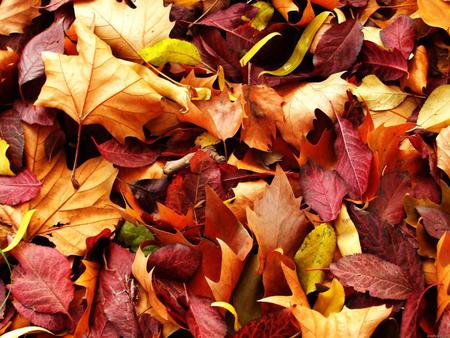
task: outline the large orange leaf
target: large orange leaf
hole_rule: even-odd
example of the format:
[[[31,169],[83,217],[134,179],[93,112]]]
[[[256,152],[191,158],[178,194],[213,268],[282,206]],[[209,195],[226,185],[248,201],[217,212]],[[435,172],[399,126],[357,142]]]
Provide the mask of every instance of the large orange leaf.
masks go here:
[[[332,75],[324,81],[315,83],[303,83],[294,85],[290,85],[280,90],[280,94],[284,97],[285,102],[283,109],[285,122],[278,123],[278,127],[284,140],[299,149],[307,134],[313,127],[313,122],[316,117],[315,110],[319,109],[326,114],[331,120],[335,121],[335,114],[341,115],[344,111],[345,104],[348,100],[347,91],[351,89],[352,85],[340,77],[340,72]]]
[[[74,24],[78,39],[77,48],[79,55],[71,56],[62,55],[50,52],[43,52],[42,55],[45,67],[46,81],[34,105],[57,108],[63,110],[80,125],[95,124],[101,124],[117,139],[123,143],[126,136],[134,136],[144,140],[143,124],[152,118],[157,116],[162,111],[160,103],[162,96],[153,89],[148,83],[131,68],[112,55],[110,47],[97,37],[80,22],[75,22]]]
[[[442,0],[417,0],[418,9],[418,13],[424,22],[430,26],[434,27],[438,27],[443,29],[450,33],[450,3]]]
[[[293,312],[301,327],[302,333],[302,337],[307,338],[321,338],[325,337],[342,338],[369,338],[379,324],[390,315],[392,309],[383,305],[357,309],[350,309],[346,307],[339,313],[333,313],[326,317],[317,311],[304,307],[297,307]]]
[[[292,255],[300,245],[306,233],[306,221],[303,211],[300,210],[301,198],[295,198],[292,188],[285,173],[278,166],[276,174],[271,184],[266,190],[263,196],[260,200],[255,201],[253,209],[247,208],[247,212],[248,226],[255,235],[259,246],[259,272],[263,272],[265,258],[270,251],[281,248],[286,255]]]
[[[23,33],[25,27],[31,24],[31,20],[39,15],[40,0],[3,0],[0,4],[0,35],[8,35],[14,33]]]
[[[438,243],[437,250],[436,264],[436,268],[438,287],[438,297],[437,320],[441,317],[445,310],[450,304],[450,238],[450,233],[446,232],[441,238]]]
[[[115,55],[121,58],[135,61],[141,59],[138,53],[143,48],[169,37],[169,34],[175,24],[169,20],[171,6],[164,7],[164,0],[139,0],[133,1],[136,8],[132,8],[124,1],[96,0],[90,1],[82,1],[76,2],[74,6],[76,18],[81,21],[87,26],[94,26],[94,30],[95,34],[110,45]]]

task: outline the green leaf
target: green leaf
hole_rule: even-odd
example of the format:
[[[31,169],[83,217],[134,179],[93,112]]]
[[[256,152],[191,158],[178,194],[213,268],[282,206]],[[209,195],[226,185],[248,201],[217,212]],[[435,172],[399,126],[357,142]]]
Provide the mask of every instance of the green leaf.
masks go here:
[[[182,64],[194,66],[201,63],[201,56],[195,45],[187,41],[176,39],[166,38],[151,46],[142,49],[139,53],[143,60],[157,66],[161,66],[169,62]]]
[[[306,295],[316,290],[316,283],[320,283],[324,280],[325,274],[321,269],[329,267],[332,261],[336,247],[336,236],[333,228],[328,223],[323,223],[317,227],[306,236],[300,248],[297,252],[294,258],[298,269],[299,278]]]
[[[274,8],[268,3],[264,1],[259,1],[252,5],[257,8],[259,9],[259,10],[257,14],[251,23],[251,27],[252,27],[260,31],[264,30],[266,28],[274,13]]]
[[[304,57],[309,49],[314,38],[317,32],[327,18],[332,12],[326,11],[316,16],[312,22],[308,24],[302,35],[297,43],[293,53],[286,63],[278,69],[271,71],[264,71],[260,73],[260,76],[264,74],[268,74],[278,76],[285,76],[293,72],[301,63]]]
[[[130,222],[126,221],[120,229],[118,238],[120,242],[124,243],[126,247],[130,248],[133,252],[137,251],[141,243],[148,240],[154,240],[154,236],[146,226],[141,224],[136,225]],[[156,250],[158,247],[154,245],[147,245],[143,250],[144,254],[147,255],[152,252]]]

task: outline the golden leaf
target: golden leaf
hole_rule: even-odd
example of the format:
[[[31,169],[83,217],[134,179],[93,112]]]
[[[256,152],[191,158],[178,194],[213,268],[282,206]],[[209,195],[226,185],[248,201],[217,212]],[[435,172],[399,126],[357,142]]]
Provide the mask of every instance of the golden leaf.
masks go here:
[[[427,99],[419,112],[417,123],[418,126],[433,132],[438,132],[442,129],[450,125],[450,85],[442,85],[434,89]]]
[[[110,47],[91,32],[81,22],[75,22],[74,26],[78,37],[77,49],[80,55],[72,56],[62,55],[50,52],[43,52],[42,55],[45,67],[46,81],[35,104],[35,105],[55,108],[63,110],[80,125],[95,124],[102,124],[117,139],[123,143],[126,136],[134,136],[140,139],[144,139],[142,128],[144,123],[160,114],[161,110],[160,101],[162,97],[140,76],[132,69],[113,56]]]
[[[16,175],[11,171],[10,162],[6,154],[9,147],[8,143],[4,140],[0,138],[0,175],[12,176]]]
[[[341,311],[344,305],[345,299],[345,293],[344,288],[340,282],[336,279],[333,279],[330,287],[327,291],[319,293],[317,300],[314,306],[314,310],[319,312],[326,317],[333,313],[336,313]]]
[[[438,243],[437,247],[436,268],[438,288],[438,294],[437,301],[438,305],[437,310],[437,321],[441,317],[447,307],[450,303],[450,247],[450,233],[446,232],[441,238]]]
[[[438,162],[437,164],[439,168],[441,168],[450,178],[450,126],[441,130],[439,134],[436,139],[437,147],[437,158]]]
[[[450,33],[450,3],[440,0],[417,0],[418,10],[420,16],[424,22],[430,26],[434,27],[438,27],[443,29]]]
[[[137,8],[130,8],[125,1],[95,0],[89,1],[79,1],[74,4],[75,14],[76,18],[89,27],[94,27],[94,33],[101,39],[108,43],[117,57],[133,61],[142,60],[137,51],[169,37],[169,34],[176,23],[169,20],[171,6],[164,7],[163,0],[137,0],[133,2]]]
[[[41,0],[3,0],[0,4],[0,35],[8,35],[14,33],[23,33],[25,27],[31,24],[32,19],[40,15],[39,10]]]

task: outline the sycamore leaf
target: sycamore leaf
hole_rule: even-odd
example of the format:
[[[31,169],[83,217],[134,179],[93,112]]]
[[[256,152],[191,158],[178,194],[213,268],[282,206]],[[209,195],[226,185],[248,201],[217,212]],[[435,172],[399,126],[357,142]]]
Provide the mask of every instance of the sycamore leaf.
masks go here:
[[[143,60],[157,66],[162,66],[170,62],[194,66],[201,63],[201,56],[195,45],[187,41],[176,39],[167,38],[140,50],[139,53]]]
[[[336,313],[341,311],[344,305],[345,299],[345,293],[344,288],[340,282],[336,279],[333,279],[331,283],[330,287],[327,291],[319,293],[318,297],[314,306],[314,310],[319,312],[326,317],[333,313]]]
[[[341,210],[337,219],[335,223],[335,229],[337,240],[337,245],[342,256],[346,256],[361,253],[362,251],[360,242],[358,232],[353,222],[348,213],[346,205],[342,204]]]
[[[25,202],[29,201],[37,196],[41,190],[42,184],[36,177],[36,176],[27,169],[26,169],[13,177],[4,177],[0,176],[0,204],[15,205]]]
[[[356,88],[352,91],[354,95],[358,97],[362,102],[366,103],[369,109],[373,111],[380,111],[392,109],[400,105],[405,99],[409,95],[396,86],[387,86],[377,78],[377,76],[372,74],[363,78],[361,85]]]
[[[433,132],[439,132],[443,128],[445,128],[450,125],[450,85],[442,85],[433,90],[427,99],[419,112],[417,123],[418,126]]]
[[[6,154],[9,147],[8,143],[4,140],[0,138],[0,175],[12,176],[16,175],[11,171],[10,162]]]
[[[340,115],[344,112],[345,104],[348,99],[347,92],[353,85],[344,80],[340,77],[340,73],[332,75],[322,82],[314,83],[304,83],[287,86],[279,90],[280,95],[283,96],[285,103],[283,107],[284,117],[285,122],[276,123],[284,140],[299,149],[308,132],[313,128],[313,122],[316,117],[315,110],[319,109],[326,114],[331,120],[335,121],[335,114]]]
[[[0,4],[0,35],[9,35],[13,33],[24,33],[24,28],[31,24],[31,20],[36,17],[40,15],[39,10],[40,0],[3,0]]]
[[[126,136],[134,136],[143,140],[142,125],[161,112],[160,101],[161,97],[145,80],[129,67],[123,64],[111,54],[109,46],[97,37],[80,22],[75,22],[74,25],[78,38],[77,48],[79,55],[73,56],[62,55],[49,52],[42,52],[45,67],[46,81],[35,104],[35,105],[61,109],[80,125],[95,124],[101,123],[116,139],[123,143]]]
[[[406,299],[414,289],[406,275],[399,266],[383,260],[373,255],[367,254],[357,254],[341,258],[336,263],[332,263],[330,267],[331,272],[346,286],[352,286],[356,291],[363,292],[368,291],[371,296],[384,299],[397,299],[401,300]]]
[[[272,182],[260,200],[255,201],[252,209],[247,208],[247,215],[248,225],[251,231],[255,234],[259,247],[258,255],[259,257],[259,272],[263,270],[265,258],[270,251],[280,248],[288,255],[294,251],[302,241],[306,233],[306,221],[303,211],[300,210],[301,198],[296,199],[285,173],[278,166],[276,174]]]
[[[438,243],[437,248],[436,264],[436,268],[438,287],[438,295],[437,300],[438,304],[437,311],[437,319],[439,319],[442,315],[450,303],[450,294],[449,290],[450,286],[450,244],[450,233],[446,232],[441,238]]]
[[[418,13],[424,22],[430,26],[434,27],[438,27],[443,29],[450,33],[450,3],[440,0],[417,0],[418,9]]]
[[[89,0],[87,1],[79,1],[74,4],[75,14],[76,18],[82,22],[87,26],[93,26],[95,34],[101,39],[108,42],[116,56],[125,59],[133,61],[137,61],[141,59],[138,52],[145,47],[150,46],[168,37],[171,30],[175,24],[169,20],[171,6],[164,7],[164,0],[158,0],[151,1],[141,0],[135,0],[134,5],[138,8],[132,8],[128,6],[126,2],[122,2],[105,0]]]
[[[70,279],[71,271],[69,260],[55,249],[28,243],[23,243],[14,249],[13,254],[20,264],[14,268],[11,276],[12,280],[11,291],[15,300],[14,305],[18,312],[35,324],[51,330],[64,330],[70,322],[69,306],[74,296],[74,290],[73,283]]]
[[[437,145],[437,163],[438,167],[442,169],[446,173],[449,178],[450,176],[450,126],[448,126],[440,131],[440,132],[436,139]]]
[[[300,248],[297,252],[294,257],[298,270],[300,281],[304,290],[308,294],[316,290],[316,284],[321,283],[325,277],[325,272],[319,269],[328,268],[333,259],[336,246],[336,236],[332,227],[326,223],[322,223],[308,234],[305,238]],[[312,272],[308,270],[312,268]]]
[[[333,313],[327,317],[314,310],[311,310],[305,307],[299,307],[294,310],[294,315],[300,324],[303,338],[321,338],[325,337],[342,338],[370,338],[377,326],[391,314],[392,309],[389,309],[384,305],[358,309],[350,309],[346,307],[339,313]]]

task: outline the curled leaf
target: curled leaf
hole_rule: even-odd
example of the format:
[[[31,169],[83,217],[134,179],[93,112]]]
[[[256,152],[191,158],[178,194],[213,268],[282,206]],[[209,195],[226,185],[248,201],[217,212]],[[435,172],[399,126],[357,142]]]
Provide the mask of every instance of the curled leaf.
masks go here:
[[[201,56],[195,45],[187,41],[177,39],[167,38],[147,47],[144,48],[139,51],[140,56],[146,61],[156,66],[162,66],[169,62],[195,66],[201,62]]]

